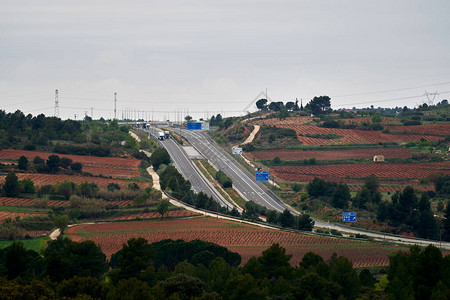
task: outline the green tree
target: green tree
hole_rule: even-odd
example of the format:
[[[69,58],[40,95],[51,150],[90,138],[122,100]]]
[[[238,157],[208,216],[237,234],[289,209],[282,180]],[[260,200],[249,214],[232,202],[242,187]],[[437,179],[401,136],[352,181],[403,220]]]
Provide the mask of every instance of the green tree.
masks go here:
[[[19,160],[18,161],[18,168],[21,170],[27,170],[28,168],[29,161],[28,160],[25,156],[20,156]]]
[[[101,250],[93,241],[86,241],[78,243],[74,242],[67,238],[60,236],[57,240],[49,242],[47,247],[44,252],[44,257],[47,262],[47,275],[54,281],[60,281],[71,278],[75,276],[83,277],[88,276],[99,278],[106,272],[107,267],[105,254]]]
[[[268,100],[266,99],[258,99],[260,100],[256,101],[256,106],[259,110],[266,111],[268,109],[267,104]]]
[[[66,157],[62,157],[59,162],[59,166],[65,169],[68,169],[72,163],[72,159]]]
[[[332,111],[331,106],[331,98],[327,96],[318,96],[320,97],[315,97],[307,104],[305,108],[311,110],[311,112],[315,115],[327,114],[331,112]]]
[[[62,234],[63,234],[69,223],[69,220],[67,216],[65,215],[61,215],[59,216],[55,216],[53,220],[54,225],[59,229],[60,229],[61,233]]]
[[[344,256],[339,256],[331,267],[330,275],[330,279],[338,284],[342,287],[342,292],[344,296],[348,299],[355,299],[359,292],[360,286],[359,278],[355,270],[352,265],[352,262]]]
[[[293,227],[294,225],[294,217],[288,209],[285,209],[281,215],[280,215],[278,220],[281,226],[284,227]]]
[[[332,195],[332,204],[334,207],[344,209],[348,207],[348,201],[349,201],[351,197],[349,187],[344,183],[339,183],[336,187]]]
[[[278,217],[278,212],[274,210],[269,210],[267,214],[267,222],[274,224],[276,224],[278,223],[279,215]]]
[[[281,163],[281,158],[279,156],[275,156],[272,161],[275,165],[276,163],[276,165]]]
[[[135,138],[129,135],[128,134],[125,138],[125,147],[130,148],[137,148],[137,142]]]
[[[14,172],[9,172],[5,179],[5,181],[3,185],[3,190],[5,195],[9,197],[14,197],[18,196],[20,191],[20,187],[17,176]]]
[[[30,178],[26,178],[20,181],[19,180],[20,190],[24,193],[31,194],[35,193],[35,188],[34,183]]]
[[[360,272],[359,277],[359,278],[361,286],[364,286],[372,288],[376,285],[374,284],[378,281],[375,278],[368,269],[364,269]]]
[[[312,231],[313,227],[314,227],[315,221],[307,214],[301,214],[301,215],[296,218],[298,218],[297,220],[298,224],[297,229],[307,231]]]
[[[165,148],[157,148],[152,154],[150,157],[150,161],[155,171],[158,170],[159,166],[163,164],[168,165],[170,162],[170,156]]]
[[[295,183],[292,187],[292,188],[295,193],[296,191],[297,193],[302,191],[303,187],[300,183]]]
[[[70,166],[71,170],[75,172],[81,172],[82,170],[82,164],[78,162],[74,162],[76,163],[72,163]]]
[[[107,188],[107,190],[111,192],[114,191],[119,190],[121,189],[119,185],[120,184],[114,183],[108,183]]]
[[[324,196],[328,195],[330,191],[328,183],[322,179],[315,177],[307,186],[307,191],[309,195],[316,198],[320,196]]]
[[[205,285],[203,281],[196,277],[181,273],[173,275],[165,280],[159,282],[159,284],[164,290],[167,297],[174,295],[178,296],[181,299],[193,299],[194,297],[198,297],[203,293]]]
[[[240,274],[234,277],[230,277],[223,292],[223,297],[226,299],[233,299],[238,300],[242,299],[255,300],[263,299],[267,297],[267,291],[260,289],[257,282],[253,276],[249,274]]]
[[[186,115],[185,118],[186,121],[188,122],[192,120],[192,117],[188,115]]]
[[[282,276],[284,278],[289,279],[292,275],[293,269],[289,262],[293,256],[286,254],[286,249],[282,247],[277,243],[273,243],[269,248],[262,252],[262,256],[258,257],[258,262],[261,267],[261,276],[269,279],[270,280],[277,279]]]
[[[168,212],[169,206],[170,205],[169,201],[165,200],[161,200],[158,204],[157,206],[157,210],[161,215],[161,217],[165,217],[163,216]]]
[[[50,155],[47,160],[46,162],[47,166],[48,167],[50,172],[55,173],[59,170],[60,157],[57,155]]]
[[[108,294],[107,299],[116,300],[152,300],[157,299],[152,293],[151,289],[146,282],[144,282],[135,278],[127,278],[119,281],[115,287]]]
[[[105,285],[96,278],[88,277],[80,277],[76,276],[69,279],[62,281],[56,288],[58,299],[69,298],[80,298],[84,297],[90,299],[101,299],[105,297],[106,288]]]
[[[0,268],[2,275],[6,275],[8,279],[14,279],[20,276],[23,279],[30,281],[33,279],[38,279],[42,277],[45,269],[45,262],[40,255],[36,252],[32,250],[27,250],[24,246],[22,242],[18,242],[14,241],[11,245],[1,250],[0,251]]]
[[[290,116],[290,115],[289,111],[285,108],[283,108],[279,111],[278,116],[280,120],[283,120]]]
[[[450,199],[447,203],[444,215],[443,224],[443,230],[442,239],[446,241],[450,241]]]
[[[111,256],[110,265],[113,271],[109,272],[114,283],[117,282],[121,279],[126,279],[132,277],[141,278],[145,269],[154,267],[154,260],[155,252],[144,238],[132,238],[123,245],[122,249]]]
[[[55,185],[55,189],[56,193],[63,196],[67,199],[71,198],[70,197],[74,192],[76,188],[76,187],[75,183],[68,181],[63,181],[65,182],[61,182]]]

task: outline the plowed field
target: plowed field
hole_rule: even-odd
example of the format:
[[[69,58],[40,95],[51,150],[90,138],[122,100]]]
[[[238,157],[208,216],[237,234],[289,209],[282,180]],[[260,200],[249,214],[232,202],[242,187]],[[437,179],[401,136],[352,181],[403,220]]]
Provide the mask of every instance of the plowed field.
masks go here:
[[[316,176],[327,181],[353,183],[359,183],[363,182],[363,178],[373,174],[379,177],[380,183],[417,184],[418,184],[420,179],[434,172],[442,172],[445,174],[450,174],[450,161],[444,161],[446,162],[430,163],[404,164],[376,163],[342,164],[332,165],[298,166],[280,166],[271,168],[275,176],[286,181],[301,182],[311,182]]]
[[[307,145],[318,145],[341,144],[372,144],[388,142],[401,142],[414,141],[418,142],[422,138],[428,141],[442,140],[443,137],[421,134],[402,135],[400,134],[388,134],[377,131],[369,131],[350,129],[328,128],[319,127],[311,125],[288,125],[280,124],[276,127],[294,129],[298,135],[315,134],[327,135],[332,134],[344,137],[340,138],[332,139],[323,139],[304,136],[298,136],[299,141]]]
[[[404,247],[390,246],[373,243],[292,233],[264,228],[213,218],[195,218],[191,219],[185,219],[158,221],[111,223],[80,225],[69,228],[66,232],[75,241],[91,240],[100,246],[108,258],[114,253],[121,249],[123,244],[130,238],[145,237],[150,243],[166,239],[181,239],[188,241],[199,239],[215,243],[226,247],[230,250],[239,253],[242,257],[242,264],[246,263],[251,257],[258,256],[273,243],[278,243],[286,248],[288,254],[292,254],[291,265],[298,265],[305,253],[312,251],[320,255],[325,259],[329,258],[333,252],[348,257],[356,267],[382,265],[388,265],[387,254],[399,250],[404,250]]]
[[[21,212],[20,213],[16,212],[10,212],[0,211],[0,223],[2,223],[6,220],[4,219],[11,218],[13,221],[18,215],[21,219],[23,218],[35,215],[39,215],[39,213],[35,213]]]
[[[0,197],[0,205],[9,206],[34,206],[34,199],[16,198]],[[56,206],[67,206],[71,205],[69,201],[57,200],[50,200],[48,201],[48,205],[49,207]],[[131,200],[121,200],[119,201],[112,201],[104,202],[105,205],[110,204],[122,206],[133,205],[133,201]]]
[[[18,160],[21,156],[25,156],[31,162],[37,155],[43,159],[47,159],[51,155],[57,155],[62,158],[65,157],[73,160],[73,162],[78,162],[85,166],[89,166],[109,168],[138,169],[137,168],[139,165],[139,160],[132,158],[105,157],[89,156],[71,155],[52,153],[32,151],[19,150],[11,149],[4,149],[0,151],[0,159],[9,159]]]
[[[120,216],[109,217],[105,218],[101,218],[101,221],[126,221],[140,219],[148,219],[161,218],[161,217],[160,213],[156,212],[150,212],[146,213],[126,213]],[[176,210],[168,211],[165,217],[169,216],[170,217],[186,217],[199,216],[200,214],[183,209],[181,210]],[[99,221],[99,219],[94,219],[91,221]],[[85,220],[86,223],[90,220]]]
[[[86,181],[96,183],[100,187],[106,187],[109,183],[113,182],[118,184],[122,188],[128,186],[132,181],[116,179],[111,179],[105,178],[84,176],[72,175],[64,175],[42,174],[37,174],[17,173],[18,180],[22,180],[26,178],[30,178],[35,184],[35,185],[40,186],[49,184],[53,185],[60,182],[69,181],[79,184]],[[142,188],[149,186],[149,182],[134,182]],[[6,175],[0,177],[0,182],[4,182]]]
[[[446,136],[444,135],[450,135],[450,123],[446,123],[444,124],[433,124],[417,125],[409,126],[393,125],[387,126],[388,129],[393,132],[402,132],[422,134],[434,134]]]
[[[125,178],[138,177],[140,176],[140,172],[131,170],[129,169],[109,168],[103,167],[95,167],[85,166],[87,167],[83,167],[83,172],[87,172],[92,174],[95,175],[99,175],[110,176],[114,178]]]
[[[381,148],[379,149],[361,149],[341,150],[319,151],[298,150],[282,149],[278,149],[275,151],[256,151],[247,153],[248,156],[257,160],[266,159],[272,159],[276,156],[278,156],[283,160],[300,160],[314,158],[321,160],[355,159],[365,159],[372,160],[374,155],[383,155],[387,158],[407,158],[411,157],[411,152],[409,149],[397,148]]]

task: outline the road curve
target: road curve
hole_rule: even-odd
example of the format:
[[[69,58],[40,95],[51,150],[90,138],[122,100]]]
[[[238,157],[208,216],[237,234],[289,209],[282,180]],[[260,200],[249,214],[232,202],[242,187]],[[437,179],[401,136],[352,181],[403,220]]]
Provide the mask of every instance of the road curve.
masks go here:
[[[181,130],[184,137],[204,156],[213,164],[233,180],[233,187],[246,197],[246,200],[251,200],[270,209],[275,210],[280,212],[287,208],[295,215],[301,214],[289,207],[265,186],[263,184],[255,182],[255,178],[250,176],[249,172],[237,163],[229,154],[224,151],[204,132],[195,131]],[[377,240],[393,242],[403,244],[408,244],[427,245],[431,244],[444,249],[450,249],[450,242],[445,242],[433,241],[422,239],[405,237],[403,236],[365,230],[338,225],[314,219],[316,227],[323,228],[332,229],[351,234],[359,234],[367,236]]]
[[[230,209],[231,210],[234,206],[225,199],[223,197],[218,191],[213,188],[209,182],[194,165],[191,160],[186,154],[179,144],[171,138],[160,141],[159,142],[168,152],[176,167],[185,179],[190,181],[193,191],[197,193],[202,192],[210,196],[222,206]]]

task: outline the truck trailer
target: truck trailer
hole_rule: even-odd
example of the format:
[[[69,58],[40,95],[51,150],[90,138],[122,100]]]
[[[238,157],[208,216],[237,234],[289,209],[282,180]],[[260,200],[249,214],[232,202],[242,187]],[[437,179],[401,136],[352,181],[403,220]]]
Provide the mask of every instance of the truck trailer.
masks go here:
[[[164,140],[165,135],[164,132],[160,131],[158,133],[158,139],[160,140]]]

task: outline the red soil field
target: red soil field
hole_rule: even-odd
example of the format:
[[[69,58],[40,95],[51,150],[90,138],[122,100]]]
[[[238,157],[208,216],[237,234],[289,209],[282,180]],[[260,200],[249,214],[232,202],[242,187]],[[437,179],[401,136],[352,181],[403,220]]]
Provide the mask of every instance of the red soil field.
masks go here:
[[[110,176],[116,178],[125,178],[138,177],[140,176],[140,172],[127,169],[110,168],[104,167],[97,167],[83,166],[83,172],[87,172],[92,174],[95,175],[99,175]]]
[[[341,121],[345,121],[345,124],[351,124],[360,125],[363,123],[373,123],[372,118],[351,118],[347,119],[340,119]],[[394,122],[398,122],[398,120],[391,118],[382,118],[380,123],[384,125],[387,124],[393,123]]]
[[[404,189],[405,186],[379,186],[378,190],[382,192],[388,192],[395,193],[396,191],[400,191]],[[435,189],[433,185],[414,185],[414,189],[416,190],[425,191],[434,191]],[[353,191],[359,191],[361,190],[363,186],[361,185],[349,185],[349,189]]]
[[[18,180],[22,180],[26,178],[30,178],[35,184],[35,185],[40,186],[49,184],[53,185],[60,182],[69,181],[79,184],[86,181],[96,183],[100,187],[105,188],[109,183],[113,182],[118,184],[121,188],[126,187],[132,182],[134,182],[142,188],[149,186],[149,182],[138,182],[125,180],[94,177],[75,175],[66,175],[62,174],[58,175],[48,174],[26,173],[17,173]],[[0,177],[0,182],[4,182],[6,175]]]
[[[449,135],[450,135],[450,123],[446,123],[444,124],[433,124],[417,125],[407,126],[397,125],[393,125],[387,126],[388,129],[393,132],[405,132],[409,133],[426,134]]]
[[[303,124],[311,122],[313,118],[309,117],[288,117],[288,118],[281,120],[274,118],[261,120],[257,120],[253,122],[254,124],[271,126],[275,125],[275,126],[279,127],[279,125],[294,125]]]
[[[302,134],[302,135],[311,134],[333,134],[344,137],[340,138],[334,139],[327,139],[313,138],[305,136],[298,136],[298,140],[304,144],[309,145],[318,145],[341,144],[372,144],[388,142],[401,142],[414,141],[418,142],[422,138],[428,141],[442,140],[442,137],[427,135],[419,135],[413,134],[409,135],[393,134],[387,134],[377,131],[369,131],[350,129],[326,128],[309,125],[289,125],[279,124],[277,127],[293,129],[296,131],[297,135]]]
[[[32,216],[35,215],[39,215],[39,213],[33,213],[23,212],[19,213],[15,212],[8,212],[0,211],[0,223],[2,223],[6,220],[4,219],[10,218],[13,220],[18,216],[22,219],[26,217]]]
[[[25,235],[29,235],[31,237],[35,238],[49,235],[51,233],[50,231],[40,230],[35,230],[31,231],[25,231]]]
[[[383,142],[396,142],[419,141],[422,137],[428,141],[442,140],[442,136],[440,137],[426,134],[438,134],[443,135],[450,134],[450,124],[437,124],[414,126],[400,126],[390,125],[387,127],[394,131],[417,133],[418,134],[399,135],[401,134],[387,134],[377,131],[368,131],[352,129],[325,128],[312,125],[305,125],[312,122],[312,117],[292,117],[281,120],[275,118],[264,120],[258,120],[253,123],[258,124],[293,129],[297,132],[295,133],[304,135],[309,134],[335,134],[344,137],[339,139],[326,139],[312,138],[304,136],[298,136],[299,141],[307,145],[351,144],[373,144]],[[355,119],[345,119],[346,123],[360,124],[363,122],[371,122],[371,119],[365,118],[359,118]],[[383,118],[382,124],[390,124],[393,120]]]
[[[140,161],[134,158],[103,157],[91,156],[70,155],[54,153],[41,152],[10,149],[4,149],[0,151],[0,160],[10,159],[17,160],[22,156],[28,157],[26,158],[31,161],[37,156],[41,157],[43,159],[47,159],[51,155],[57,155],[62,158],[65,157],[73,160],[73,162],[78,162],[85,166],[89,166],[109,168],[137,169],[139,165]]]
[[[383,155],[387,158],[411,158],[411,152],[409,149],[397,148],[381,148],[379,149],[360,149],[338,150],[322,151],[312,150],[314,151],[304,150],[280,149],[269,151],[258,151],[246,153],[250,158],[259,160],[264,159],[272,159],[276,156],[278,156],[283,160],[300,160],[314,158],[321,160],[355,159],[367,159],[372,160],[374,155]]]
[[[34,199],[16,198],[0,197],[0,205],[9,206],[34,206]],[[56,206],[68,206],[70,205],[70,201],[57,200],[50,200],[48,201],[48,205],[49,207]],[[123,200],[119,201],[105,201],[104,203],[105,205],[109,204],[113,204],[121,206],[133,205],[133,201],[131,200]]]
[[[403,250],[407,248],[367,242],[356,241],[334,238],[292,233],[270,229],[220,219],[203,217],[197,218],[156,221],[91,224],[73,226],[65,231],[75,241],[91,240],[98,244],[109,259],[111,255],[121,249],[123,244],[130,238],[144,237],[150,243],[166,239],[182,239],[186,241],[197,239],[215,243],[226,247],[230,250],[239,253],[242,257],[242,266],[253,256],[260,256],[262,252],[275,242],[286,248],[288,254],[292,254],[291,265],[298,265],[305,253],[312,251],[320,255],[325,259],[329,258],[333,252],[348,257],[356,267],[387,265],[388,261],[387,254],[399,250]]]
[[[286,181],[301,182],[308,182],[312,181],[314,177],[318,177],[328,181],[352,183],[358,183],[363,182],[363,178],[373,174],[379,177],[379,183],[393,183],[418,184],[420,179],[431,173],[438,172],[442,172],[445,174],[450,174],[450,161],[444,161],[446,162],[428,163],[404,164],[382,163],[336,164],[338,165],[292,166],[286,166],[272,167],[274,176]]]
[[[125,221],[134,220],[138,218],[141,219],[150,219],[161,218],[161,217],[160,213],[156,212],[150,212],[146,213],[127,213],[121,216],[110,217],[106,218],[102,218],[100,221],[118,221],[120,220]],[[181,210],[173,210],[166,213],[165,217],[169,216],[170,217],[188,217],[199,216],[200,214],[183,209]],[[95,219],[95,221],[99,221],[98,219]]]

